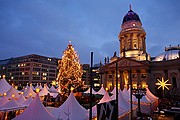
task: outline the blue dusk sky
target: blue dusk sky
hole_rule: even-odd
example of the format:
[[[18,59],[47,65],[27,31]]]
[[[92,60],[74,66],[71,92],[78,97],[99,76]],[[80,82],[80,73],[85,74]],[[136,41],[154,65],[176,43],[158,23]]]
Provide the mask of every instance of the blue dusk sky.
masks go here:
[[[0,60],[4,59],[32,54],[36,54],[51,57],[61,58],[65,49],[66,49],[70,39],[80,57],[80,63],[90,63],[90,52],[94,51],[94,63],[98,63],[100,61],[104,62],[104,57],[112,57],[115,50],[119,55],[119,43],[118,36],[121,29],[122,20],[125,14],[128,12],[130,3],[132,6],[132,10],[138,14],[140,18],[147,35],[146,36],[146,40],[147,52],[152,56],[156,56],[164,51],[164,48],[170,46],[168,45],[177,46],[180,42],[180,0],[0,0],[0,39],[1,43],[0,52]]]

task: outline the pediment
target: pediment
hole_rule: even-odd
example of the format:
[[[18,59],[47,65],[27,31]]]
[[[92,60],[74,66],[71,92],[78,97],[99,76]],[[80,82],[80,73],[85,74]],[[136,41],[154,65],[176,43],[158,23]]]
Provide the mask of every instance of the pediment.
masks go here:
[[[135,67],[135,66],[139,67],[148,66],[142,63],[142,62],[127,58],[120,58],[118,61],[118,67]],[[112,62],[114,63],[111,63],[107,66],[110,67],[116,67],[116,62]]]

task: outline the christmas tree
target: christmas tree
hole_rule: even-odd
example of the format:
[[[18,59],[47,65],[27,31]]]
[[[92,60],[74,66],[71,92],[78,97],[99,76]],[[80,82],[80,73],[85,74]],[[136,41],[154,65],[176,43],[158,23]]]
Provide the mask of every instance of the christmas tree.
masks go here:
[[[59,82],[59,86],[61,90],[61,91],[64,95],[68,95],[68,92],[69,94],[71,88],[74,88],[76,91],[79,87],[80,89],[83,85],[83,81],[81,79],[83,73],[82,68],[82,67],[79,62],[79,58],[77,54],[74,49],[73,45],[70,43],[69,43],[67,48],[63,53],[62,60],[59,60],[58,62],[59,72],[57,78],[57,79]]]

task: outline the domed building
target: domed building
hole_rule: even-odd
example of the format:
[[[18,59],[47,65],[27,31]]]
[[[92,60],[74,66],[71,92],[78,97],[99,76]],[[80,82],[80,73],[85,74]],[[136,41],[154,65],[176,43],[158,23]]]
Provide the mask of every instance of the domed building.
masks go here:
[[[132,83],[132,87],[135,88],[138,86],[144,87],[148,85],[149,89],[155,94],[161,97],[162,95],[162,90],[159,90],[157,85],[158,79],[160,80],[164,79],[165,81],[169,79],[168,84],[171,84],[170,89],[170,91],[164,91],[166,92],[166,96],[169,95],[179,95],[180,97],[180,49],[179,45],[177,46],[172,46],[165,48],[165,52],[162,53],[155,57],[154,59],[147,53],[146,48],[146,33],[142,25],[142,23],[138,14],[133,11],[130,6],[130,9],[124,17],[122,23],[120,32],[118,38],[119,38],[120,46],[120,55],[116,55],[116,51],[110,60],[109,64],[105,62],[105,63],[100,69],[102,77],[101,77],[103,85],[111,90],[115,87],[116,83],[116,64],[118,69],[117,73],[118,79],[118,86],[122,89],[124,89],[124,87],[129,87]]]
[[[160,61],[171,60],[175,59],[180,58],[180,46],[178,45],[179,46],[175,46],[171,47],[171,46],[167,48],[165,48],[165,52],[162,53],[157,56],[156,57],[153,61]]]

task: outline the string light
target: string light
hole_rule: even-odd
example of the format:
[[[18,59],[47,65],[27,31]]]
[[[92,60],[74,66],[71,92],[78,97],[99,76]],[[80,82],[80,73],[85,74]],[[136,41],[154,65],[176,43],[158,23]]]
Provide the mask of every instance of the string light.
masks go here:
[[[63,53],[62,60],[58,61],[58,64],[59,72],[57,76],[57,79],[56,79],[58,82],[62,92],[65,94],[67,94],[70,88],[68,87],[73,87],[75,89],[84,83],[83,82],[82,80],[81,82],[81,78],[83,73],[82,67],[79,62],[79,56],[78,56],[76,51],[75,51],[73,46],[70,41],[67,48]]]

